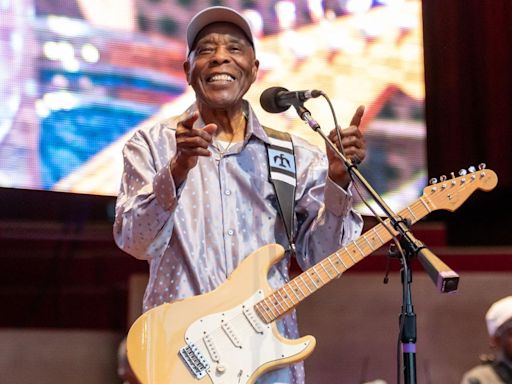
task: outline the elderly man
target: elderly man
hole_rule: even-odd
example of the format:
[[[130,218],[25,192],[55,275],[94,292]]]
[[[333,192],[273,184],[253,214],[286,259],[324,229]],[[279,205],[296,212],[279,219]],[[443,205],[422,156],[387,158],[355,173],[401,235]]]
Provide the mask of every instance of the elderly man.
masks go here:
[[[512,296],[508,296],[497,301],[491,306],[485,316],[488,333],[491,339],[491,346],[495,347],[498,354],[492,359],[488,359],[466,373],[463,378],[461,384],[512,384]]]
[[[212,7],[202,11],[191,20],[187,32],[188,57],[183,65],[187,80],[195,92],[196,101],[180,116],[165,120],[153,127],[136,132],[124,148],[124,172],[116,209],[114,236],[119,247],[136,258],[147,260],[150,265],[150,278],[145,294],[143,306],[144,311],[165,303],[208,292],[221,285],[250,253],[268,243],[278,243],[289,249],[287,232],[276,204],[276,194],[270,182],[266,148],[270,138],[243,97],[257,78],[259,63],[256,57],[251,29],[243,16],[231,9],[223,7]],[[295,216],[294,237],[298,263],[304,270],[360,235],[362,218],[353,210],[350,180],[343,164],[327,149],[327,155],[293,135],[292,139],[296,165]],[[365,141],[358,128],[364,110],[361,106],[355,113],[350,126],[342,131],[340,144],[332,131],[330,138],[342,146],[347,156],[363,160],[366,153]],[[304,383],[302,363],[264,373],[257,383]],[[289,280],[288,268],[290,254],[272,268],[268,276],[270,285],[276,289]],[[289,339],[298,337],[296,314],[292,311],[277,322],[278,330]]]

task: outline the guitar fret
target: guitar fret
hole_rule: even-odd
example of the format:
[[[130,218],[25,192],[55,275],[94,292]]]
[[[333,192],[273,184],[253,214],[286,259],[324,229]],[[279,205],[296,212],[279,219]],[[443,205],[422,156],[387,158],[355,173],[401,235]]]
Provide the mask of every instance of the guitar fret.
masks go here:
[[[299,276],[303,283],[310,292],[311,293],[313,292],[309,286],[308,285],[303,278],[302,274],[301,276],[300,274]]]
[[[266,303],[267,307],[270,311],[272,315],[273,318],[277,318],[276,314],[275,314],[270,305],[268,305],[268,301],[270,297],[268,297],[264,299],[265,303]],[[273,305],[272,301],[269,302]],[[276,309],[274,305],[274,307],[277,311],[277,307]]]
[[[424,200],[422,195],[419,199],[422,204],[424,205],[428,212],[431,212],[431,210],[427,203]]]
[[[344,262],[342,258],[338,253],[337,251],[336,253],[335,253],[338,258],[343,265],[346,271],[348,269],[347,265]]]
[[[300,286],[297,282],[296,280],[295,283],[296,286],[299,290],[305,299],[306,295],[302,290]],[[294,291],[295,293],[295,290]]]
[[[295,297],[297,301],[297,303],[300,302],[300,299],[295,291],[291,286],[290,284],[291,283],[287,284],[283,287],[287,287],[288,286],[290,291],[292,292]],[[293,303],[293,300],[292,301]]]
[[[373,231],[379,239],[382,244],[384,243],[384,241],[380,236],[377,230],[376,231],[376,226],[375,228],[374,226]]]
[[[290,284],[289,283],[285,285],[285,292],[287,287],[288,291],[289,292],[293,293],[294,298],[292,298],[292,295],[288,294],[290,297],[294,306],[299,303],[300,303],[300,298],[296,293]]]
[[[279,290],[276,290],[272,296],[270,296],[275,298],[275,303],[281,307],[281,310],[284,312],[288,310],[282,306],[279,300],[277,300],[276,294],[280,296],[281,298],[282,299],[281,295],[280,295]]]
[[[362,250],[357,243],[357,240],[353,240],[355,241],[353,242],[355,246],[362,256],[365,256],[365,254]]]
[[[366,241],[371,251],[372,250],[373,252],[374,248],[370,242],[367,238],[368,237],[364,236],[363,237]]]
[[[316,288],[318,289],[318,286],[314,280],[310,275],[309,273],[306,273],[309,278],[315,287]]]
[[[318,278],[322,284],[326,284],[325,283],[323,279],[321,273],[320,275],[316,269],[316,267],[319,265],[317,264],[315,265],[311,268]]]
[[[322,262],[319,264],[323,267],[322,268],[330,279],[332,279],[331,275],[330,274],[323,264],[323,262]]]
[[[267,308],[262,304],[260,304],[264,302],[264,301],[261,302],[257,304],[258,309],[258,313],[262,315],[263,315],[265,321],[269,322],[272,320],[272,316],[268,315]],[[263,309],[263,312],[259,310],[259,308]]]
[[[356,261],[357,262],[352,256],[351,252],[349,250],[348,252],[347,246],[345,249],[349,257],[355,265]]]
[[[335,265],[331,260],[331,257],[328,257],[327,259],[331,264],[335,271],[337,272],[336,277],[337,277],[341,274],[338,270]]]
[[[414,220],[417,221],[417,219],[414,213],[410,207],[411,206],[407,206],[407,209],[411,215]]]
[[[289,304],[287,297],[288,299],[289,297],[290,296],[286,294],[286,292],[283,293],[285,294],[284,298],[280,292],[282,289],[284,292],[284,287],[282,287],[276,291],[277,293],[284,302],[289,307],[285,310],[288,310],[294,306]]]

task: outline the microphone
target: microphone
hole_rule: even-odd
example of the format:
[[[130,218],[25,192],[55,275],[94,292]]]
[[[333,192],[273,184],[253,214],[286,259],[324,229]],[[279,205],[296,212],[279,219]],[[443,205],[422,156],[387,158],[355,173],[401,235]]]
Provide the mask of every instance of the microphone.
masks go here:
[[[455,272],[436,256],[427,248],[425,247],[420,249],[417,255],[418,259],[429,276],[441,293],[447,293],[456,291],[458,287],[459,275]]]
[[[270,113],[278,113],[286,111],[291,106],[297,106],[302,105],[303,102],[311,98],[315,98],[321,96],[324,92],[317,90],[290,91],[282,87],[272,87],[265,90],[260,97],[260,104],[264,110]]]
[[[458,289],[459,275],[455,272],[441,260],[420,241],[416,239],[410,231],[409,231],[404,235],[408,237],[408,242],[410,246],[414,246],[417,256],[422,266],[438,289],[442,293],[447,293],[456,291]]]

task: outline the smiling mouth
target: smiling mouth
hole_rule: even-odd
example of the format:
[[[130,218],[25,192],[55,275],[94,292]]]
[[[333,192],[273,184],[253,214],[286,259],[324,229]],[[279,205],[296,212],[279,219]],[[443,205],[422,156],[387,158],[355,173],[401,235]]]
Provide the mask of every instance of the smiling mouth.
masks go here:
[[[235,78],[232,76],[228,74],[215,74],[207,78],[207,82],[209,83],[220,82],[231,82],[235,81]]]

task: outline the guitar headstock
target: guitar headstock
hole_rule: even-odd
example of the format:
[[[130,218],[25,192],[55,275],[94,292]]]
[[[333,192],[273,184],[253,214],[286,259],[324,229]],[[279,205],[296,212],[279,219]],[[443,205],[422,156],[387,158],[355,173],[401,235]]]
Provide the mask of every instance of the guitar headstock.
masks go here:
[[[459,171],[457,178],[452,171],[450,179],[445,176],[441,176],[439,182],[435,179],[430,179],[430,185],[423,190],[423,196],[428,198],[434,205],[436,209],[443,209],[453,211],[459,207],[472,193],[478,189],[489,191],[495,188],[497,184],[497,176],[494,171],[485,168],[485,164],[480,164],[477,169],[471,166],[468,171],[464,170]]]

